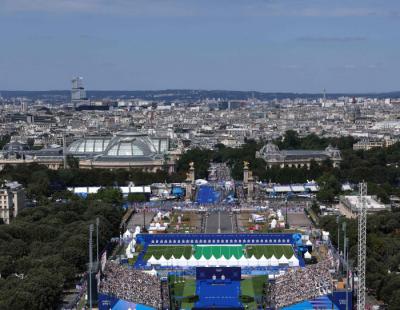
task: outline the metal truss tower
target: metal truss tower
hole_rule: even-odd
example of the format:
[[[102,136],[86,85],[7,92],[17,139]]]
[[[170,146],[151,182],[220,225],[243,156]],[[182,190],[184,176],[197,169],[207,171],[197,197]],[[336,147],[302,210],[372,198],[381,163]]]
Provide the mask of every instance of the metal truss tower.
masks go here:
[[[365,290],[366,292],[365,284],[366,262],[366,235],[367,213],[365,201],[365,197],[367,193],[367,187],[366,183],[359,183],[359,190],[360,200],[358,208],[358,271],[358,281],[357,304],[357,310],[365,310]]]

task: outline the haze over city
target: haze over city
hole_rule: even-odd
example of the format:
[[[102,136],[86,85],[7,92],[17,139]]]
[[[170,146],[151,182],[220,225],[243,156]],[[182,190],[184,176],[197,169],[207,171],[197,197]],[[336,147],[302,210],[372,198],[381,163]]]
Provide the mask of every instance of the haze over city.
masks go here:
[[[400,30],[400,0],[0,0],[0,310],[305,310],[400,310]]]
[[[321,93],[324,88],[331,92],[382,92],[399,90],[398,75],[400,68],[400,3],[396,0],[381,1],[377,0],[334,1],[298,0],[251,0],[247,1],[213,0],[194,1],[174,0],[129,1],[123,0],[106,1],[102,0],[40,0],[30,1],[0,0],[0,35],[2,48],[0,52],[0,90],[42,90],[69,89],[69,79],[76,75],[86,76],[88,89],[101,90],[209,89],[303,92]]]

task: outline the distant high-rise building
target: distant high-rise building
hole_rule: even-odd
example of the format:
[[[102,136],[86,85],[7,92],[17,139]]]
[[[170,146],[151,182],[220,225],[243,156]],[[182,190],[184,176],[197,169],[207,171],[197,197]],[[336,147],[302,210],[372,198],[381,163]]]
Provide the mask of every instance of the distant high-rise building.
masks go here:
[[[72,79],[71,101],[71,103],[78,104],[82,102],[87,100],[86,93],[85,89],[83,85],[83,78],[81,77],[76,77]]]

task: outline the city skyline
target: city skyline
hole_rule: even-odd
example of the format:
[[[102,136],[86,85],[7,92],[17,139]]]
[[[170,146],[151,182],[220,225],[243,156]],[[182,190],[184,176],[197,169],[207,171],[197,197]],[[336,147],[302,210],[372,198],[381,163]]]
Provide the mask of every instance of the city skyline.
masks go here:
[[[397,56],[400,50],[400,34],[396,30],[400,21],[400,4],[396,1],[385,1],[385,8],[377,0],[337,1],[333,4],[326,1],[287,0],[283,1],[187,1],[128,1],[120,0],[111,2],[90,0],[48,1],[18,1],[0,0],[0,31],[3,48],[0,53],[0,90],[38,90],[69,89],[72,76],[84,76],[87,90],[156,90],[163,89],[252,90],[266,92],[298,92],[321,93],[325,87],[327,92],[350,93],[399,91],[397,77],[400,67],[400,63]]]

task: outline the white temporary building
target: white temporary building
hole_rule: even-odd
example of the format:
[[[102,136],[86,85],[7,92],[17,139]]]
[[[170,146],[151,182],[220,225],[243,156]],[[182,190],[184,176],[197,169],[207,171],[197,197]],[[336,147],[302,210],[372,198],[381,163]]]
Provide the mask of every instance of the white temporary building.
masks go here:
[[[249,263],[247,258],[245,256],[241,256],[238,260],[239,266],[244,267],[248,266]]]
[[[215,266],[219,265],[219,263],[217,259],[213,256],[212,255],[208,261],[208,265],[211,266]]]
[[[259,266],[259,259],[257,259],[253,254],[251,257],[247,259],[248,261],[249,266],[250,266],[254,267]]]
[[[133,258],[132,247],[131,249],[131,244],[129,244],[126,249],[125,252],[128,259],[131,258]],[[134,253],[134,250],[133,251]]]
[[[289,266],[295,267],[299,266],[299,260],[294,255],[288,260],[289,262]]]
[[[273,254],[272,257],[270,259],[271,266],[277,266],[279,265],[279,261]]]
[[[132,234],[128,228],[123,235],[124,240],[125,239],[129,239],[132,238]]]
[[[135,253],[135,250],[136,240],[134,239],[133,238],[128,247],[130,248],[130,252],[133,253]]]
[[[288,264],[289,262],[289,261],[283,254],[281,258],[279,258],[279,264]]]
[[[167,260],[163,255],[158,259],[157,264],[159,264],[163,266],[167,265]]]
[[[148,259],[147,263],[153,265],[153,264],[157,264],[158,262],[158,261],[153,255]]]

